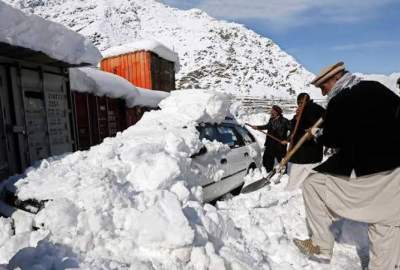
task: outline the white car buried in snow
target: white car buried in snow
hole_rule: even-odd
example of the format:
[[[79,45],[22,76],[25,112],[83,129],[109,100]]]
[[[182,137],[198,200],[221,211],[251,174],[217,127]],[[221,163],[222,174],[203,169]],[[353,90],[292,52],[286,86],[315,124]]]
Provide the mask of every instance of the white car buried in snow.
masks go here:
[[[254,169],[262,167],[262,161],[261,150],[253,135],[244,127],[240,125],[235,121],[230,119],[218,124],[204,123],[200,124],[197,128],[200,140],[202,140],[205,146],[197,153],[192,156],[192,167],[197,171],[199,184],[203,187],[203,202],[212,202],[217,200],[227,194],[238,195],[244,183],[245,176]],[[15,196],[16,189],[13,180],[8,185],[4,185],[0,203],[0,215],[9,216],[17,209],[36,214],[42,208],[47,200],[41,201],[30,199],[24,201]]]
[[[262,166],[261,149],[252,134],[244,127],[240,125],[234,120],[226,120],[218,124],[204,123],[200,124],[197,128],[199,135],[205,146],[197,153],[192,156],[192,167],[197,171],[199,184],[203,189],[203,202],[213,202],[225,195],[230,194],[235,195],[239,194],[244,182],[244,178],[251,170]],[[21,200],[15,195],[16,191],[14,184],[15,181],[11,180],[7,184],[3,183],[4,187],[1,191],[0,211],[0,215],[9,216],[18,209],[35,214],[43,208],[44,204],[47,200],[37,200],[33,199]]]
[[[193,155],[193,166],[199,168],[199,176],[203,190],[203,201],[210,202],[215,200],[226,194],[237,195],[244,183],[244,177],[253,169],[262,167],[261,150],[252,134],[245,128],[232,120],[226,120],[219,124],[202,123],[197,127],[201,139],[205,145],[197,154]],[[211,144],[207,144],[207,141],[212,142],[218,142],[224,145],[216,154]]]

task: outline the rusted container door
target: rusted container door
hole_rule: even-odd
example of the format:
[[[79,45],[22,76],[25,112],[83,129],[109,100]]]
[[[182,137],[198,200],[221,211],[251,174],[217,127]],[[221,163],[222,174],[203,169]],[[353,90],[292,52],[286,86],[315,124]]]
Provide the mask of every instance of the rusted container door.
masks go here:
[[[22,165],[24,165],[26,153],[20,152],[19,140],[24,143],[23,135],[25,132],[24,126],[19,126],[15,125],[16,119],[14,107],[12,85],[11,86],[10,67],[0,65],[0,110],[1,108],[0,117],[1,121],[0,128],[0,181],[8,176],[19,172],[23,169]]]
[[[14,61],[8,64],[0,65],[0,156],[0,180],[6,176],[21,172],[29,166],[42,159],[74,150],[71,124],[72,120],[70,105],[68,85],[68,76],[59,69],[54,68],[50,71],[45,71],[43,67],[16,65]]]
[[[71,110],[68,106],[68,99],[70,98],[70,94],[67,88],[67,81],[66,77],[48,73],[43,73],[43,88],[45,100],[47,126],[47,130],[49,138],[50,151],[51,155],[58,155],[67,152],[73,152],[73,141],[70,130],[72,129],[70,120]]]
[[[118,131],[122,131],[124,130],[128,127],[127,122],[127,114],[126,112],[128,108],[127,108],[125,104],[125,100],[120,99],[118,102],[117,107],[118,105],[117,112],[117,117],[118,127]]]
[[[50,144],[49,133],[47,123],[46,107],[42,81],[39,72],[31,70],[21,69],[21,79],[20,77],[22,92],[23,104],[25,111],[26,132],[27,138],[29,158],[30,165],[34,162],[50,156]]]
[[[169,92],[175,89],[175,76],[174,63],[166,60],[153,53],[151,55],[151,74],[153,89],[157,90],[161,90]]]
[[[0,150],[1,148],[0,155],[0,179],[4,179],[9,173],[8,163],[7,150],[6,152],[7,147],[6,138],[6,131],[5,124],[3,119],[3,115],[4,114],[0,113]],[[3,108],[2,104],[3,102],[0,96],[0,106],[1,112],[3,112]],[[0,84],[0,91],[4,91],[3,90]]]
[[[89,94],[85,93],[74,92],[73,95],[75,103],[76,117],[76,122],[78,137],[78,149],[82,150],[86,150],[90,148],[93,144],[92,135],[91,118],[89,106]]]
[[[108,127],[108,119],[107,102],[107,98],[105,97],[96,97],[96,101],[97,121],[98,137],[98,141],[100,144],[103,140],[103,139],[109,136]]]
[[[17,124],[14,128],[14,132],[16,132],[23,136],[24,143],[20,142],[21,151],[28,154],[27,159],[28,166],[36,161],[46,158],[52,155],[57,155],[74,150],[70,123],[71,121],[70,95],[67,87],[68,77],[63,74],[58,74],[45,72],[41,69],[20,68],[16,73],[16,80],[15,84],[20,86],[19,94],[14,90],[14,96],[16,120]]]
[[[108,72],[113,73],[122,77],[126,79],[136,86],[144,88],[152,89],[151,66],[151,53],[144,51],[140,51],[131,53],[109,58],[103,59],[101,63],[101,69]]]
[[[135,107],[127,109],[126,114],[126,119],[127,127],[131,126],[135,124],[140,120],[144,113],[144,110],[140,107]]]
[[[108,126],[108,132],[109,136],[114,136],[116,135],[118,131],[122,131],[126,128],[126,124],[124,123],[125,119],[124,115],[125,107],[124,101],[120,99],[117,99],[107,98],[107,104]],[[122,117],[123,119],[120,118]]]
[[[9,161],[9,146],[7,142],[7,121],[6,117],[7,107],[7,98],[6,72],[4,68],[0,66],[0,111],[1,109],[0,116],[0,180],[4,179],[10,174]]]
[[[118,121],[117,116],[118,112],[118,104],[117,106],[118,100],[114,99],[107,98],[106,100],[107,102],[107,119],[108,135],[111,136],[115,136],[118,131]]]
[[[101,143],[105,137],[115,136],[117,132],[125,129],[126,125],[125,104],[123,100],[119,99],[114,99],[106,97],[98,97],[88,93],[84,93],[74,92],[74,96],[76,109],[76,121],[78,129],[79,139],[79,150],[87,150],[92,146]]]

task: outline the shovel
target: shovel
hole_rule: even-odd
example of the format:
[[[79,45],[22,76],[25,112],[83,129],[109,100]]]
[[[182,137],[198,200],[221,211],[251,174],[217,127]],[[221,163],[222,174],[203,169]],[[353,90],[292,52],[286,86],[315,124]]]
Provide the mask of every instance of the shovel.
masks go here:
[[[286,165],[290,159],[297,151],[303,144],[304,142],[308,140],[310,135],[307,131],[300,139],[294,147],[290,150],[276,167],[272,169],[266,177],[252,183],[242,188],[241,193],[249,193],[257,190],[265,186],[270,184],[272,179],[276,173],[279,173],[278,177],[275,181],[276,184],[280,182],[280,180],[279,180],[283,174],[285,170]],[[322,124],[323,120],[321,117],[311,128],[317,128]]]

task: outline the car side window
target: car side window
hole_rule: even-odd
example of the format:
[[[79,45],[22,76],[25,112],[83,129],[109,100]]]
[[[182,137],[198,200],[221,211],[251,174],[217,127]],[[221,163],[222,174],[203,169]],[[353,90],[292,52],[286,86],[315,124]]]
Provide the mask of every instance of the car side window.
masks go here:
[[[217,140],[218,142],[218,134],[215,128],[216,127],[210,126],[201,126],[197,128],[200,134],[200,140],[206,139],[207,140],[212,141]]]
[[[217,126],[217,130],[219,134],[219,141],[222,143],[226,144],[232,148],[243,146],[243,143],[237,135],[233,128],[234,127],[222,126]]]
[[[250,144],[256,141],[254,137],[248,130],[241,126],[237,126],[239,125],[235,126],[236,129],[243,139],[244,140],[246,144]]]

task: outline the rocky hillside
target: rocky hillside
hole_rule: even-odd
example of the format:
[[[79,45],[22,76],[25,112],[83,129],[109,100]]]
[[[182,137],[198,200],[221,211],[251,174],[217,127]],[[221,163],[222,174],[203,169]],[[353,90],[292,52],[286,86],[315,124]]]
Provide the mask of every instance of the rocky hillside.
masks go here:
[[[312,91],[312,87],[308,83],[314,76],[298,63],[294,58],[283,51],[270,39],[263,37],[241,25],[218,20],[197,9],[185,11],[172,8],[154,0],[85,0],[5,0],[11,4],[28,13],[33,13],[50,20],[58,22],[88,37],[102,50],[118,45],[142,39],[155,39],[174,49],[180,56],[181,68],[177,76],[177,88],[208,88],[219,89],[241,95],[289,97],[300,91]]]

